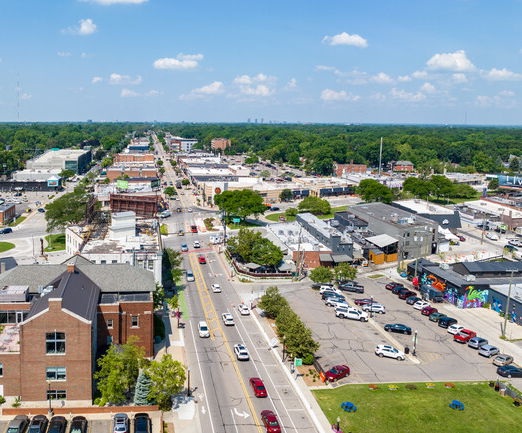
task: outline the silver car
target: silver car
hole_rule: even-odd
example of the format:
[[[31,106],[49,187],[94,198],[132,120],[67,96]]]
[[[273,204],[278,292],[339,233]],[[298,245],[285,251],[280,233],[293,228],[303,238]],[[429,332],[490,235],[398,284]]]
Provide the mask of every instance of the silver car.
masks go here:
[[[468,346],[475,349],[479,349],[483,346],[488,344],[488,340],[478,337],[472,337],[468,342]]]
[[[499,349],[497,347],[487,344],[485,344],[479,348],[478,354],[489,358],[494,355],[496,355],[499,353]]]

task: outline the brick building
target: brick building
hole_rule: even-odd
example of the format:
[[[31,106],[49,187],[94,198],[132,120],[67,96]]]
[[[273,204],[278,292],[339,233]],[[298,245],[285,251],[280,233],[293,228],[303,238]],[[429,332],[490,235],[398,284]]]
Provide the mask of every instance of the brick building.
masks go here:
[[[7,204],[3,205],[0,205],[0,224],[5,225],[9,224],[12,220],[13,221],[16,215],[16,208],[14,204]]]
[[[220,138],[216,138],[211,140],[211,149],[215,151],[218,150],[224,151],[227,148],[231,146],[231,140],[229,139]]]
[[[414,170],[414,166],[412,162],[403,160],[399,160],[401,161],[394,161],[390,162],[392,171],[397,172],[413,172]]]
[[[146,357],[153,357],[153,314],[152,293],[155,285],[151,272],[124,264],[106,265],[96,265],[80,256],[75,256],[62,264],[54,265],[21,265],[0,276],[0,286],[9,288],[10,299],[0,300],[0,321],[5,321],[0,338],[0,390],[4,396],[20,396],[23,402],[37,402],[52,399],[91,403],[93,395],[93,376],[96,358],[110,343],[124,344],[132,334],[138,337],[138,344],[144,348]]]
[[[360,173],[366,173],[368,167],[364,164],[354,164],[352,159],[349,164],[339,164],[334,162],[333,166],[333,170],[336,176],[340,178],[343,174]]]
[[[124,177],[133,178],[158,178],[158,172],[157,168],[153,165],[148,165],[136,163],[118,163],[106,169],[106,177],[110,179],[111,182],[116,180],[119,178],[126,178]]]
[[[113,157],[113,163],[128,162],[147,162],[154,163],[154,154],[132,153],[123,153],[121,154],[115,154]]]

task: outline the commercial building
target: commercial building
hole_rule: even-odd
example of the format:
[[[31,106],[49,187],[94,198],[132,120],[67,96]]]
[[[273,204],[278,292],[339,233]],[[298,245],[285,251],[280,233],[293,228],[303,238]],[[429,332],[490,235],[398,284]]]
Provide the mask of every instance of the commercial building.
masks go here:
[[[130,178],[158,178],[158,168],[152,163],[120,162],[114,164],[106,170],[106,177],[112,182],[119,178],[121,179]]]
[[[366,164],[354,164],[352,159],[349,164],[339,164],[335,162],[333,164],[333,171],[337,177],[341,177],[345,174],[358,173],[366,173],[368,168]]]
[[[165,136],[165,142],[169,147],[171,151],[180,152],[190,152],[194,146],[198,143],[197,139],[185,138],[180,137],[176,136],[172,136],[169,132]]]
[[[409,173],[414,171],[414,166],[412,162],[405,160],[400,160],[398,161],[393,161],[390,163],[391,169],[394,172],[407,172]]]
[[[154,163],[154,154],[133,153],[127,152],[113,155],[113,162],[116,163],[150,163],[150,164]]]
[[[15,219],[16,215],[16,208],[15,204],[3,204],[5,205],[0,205],[0,224],[5,225],[7,225]]]
[[[485,221],[491,223],[498,223],[506,225],[510,228],[514,229],[518,227],[522,227],[522,211],[518,210],[518,208],[498,201],[494,201],[488,198],[483,197],[479,200],[465,202],[458,206],[459,213],[464,221],[473,224],[481,224]]]
[[[51,149],[31,160],[27,161],[26,165],[26,169],[35,171],[40,170],[58,170],[59,173],[62,170],[70,170],[76,173],[82,173],[87,166],[91,161],[92,157],[90,148],[86,147],[83,149]]]
[[[215,151],[218,150],[224,151],[227,148],[231,146],[231,140],[229,139],[220,138],[216,138],[211,140],[211,149]]]
[[[75,256],[61,264],[51,265],[21,265],[0,275],[0,286],[4,288],[0,294],[0,321],[3,326],[0,336],[0,392],[7,397],[20,396],[23,403],[41,402],[49,399],[61,400],[60,406],[84,404],[91,405],[93,396],[93,378],[96,356],[110,343],[125,344],[132,335],[138,338],[137,343],[144,348],[147,357],[153,357],[153,305],[152,296],[155,286],[152,273],[124,264],[96,265],[80,256]]]

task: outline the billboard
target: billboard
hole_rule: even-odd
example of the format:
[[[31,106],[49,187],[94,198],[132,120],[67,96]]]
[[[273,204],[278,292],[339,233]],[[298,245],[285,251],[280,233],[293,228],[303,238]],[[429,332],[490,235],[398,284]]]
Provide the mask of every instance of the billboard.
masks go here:
[[[159,179],[155,179],[151,181],[151,187],[154,188],[161,186],[160,185],[160,181]]]
[[[117,187],[123,189],[128,189],[128,181],[118,180],[117,181]]]
[[[59,185],[59,179],[48,179],[47,182],[47,186],[50,187],[58,187]]]
[[[498,177],[499,185],[499,186],[514,187],[522,187],[522,177],[518,176],[510,176],[502,175]]]

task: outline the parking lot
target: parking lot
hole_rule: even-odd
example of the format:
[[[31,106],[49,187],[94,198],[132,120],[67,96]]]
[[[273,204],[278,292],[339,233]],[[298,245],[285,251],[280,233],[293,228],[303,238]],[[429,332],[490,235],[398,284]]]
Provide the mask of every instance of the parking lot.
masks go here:
[[[391,281],[384,278],[373,280],[362,276],[357,280],[365,286],[365,294],[344,293],[348,303],[355,307],[352,300],[373,295],[374,301],[383,304],[386,308],[386,314],[377,314],[367,322],[336,318],[334,308],[325,306],[318,293],[303,285],[301,289],[285,292],[285,296],[306,325],[312,329],[315,338],[322,343],[316,354],[321,365],[326,369],[338,364],[347,364],[352,371],[349,377],[341,380],[340,383],[353,383],[423,381],[490,380],[496,377],[496,367],[492,365],[492,360],[478,355],[478,351],[453,341],[453,336],[433,322],[385,288],[385,284]],[[389,344],[403,351],[405,345],[412,348],[412,336],[385,332],[383,328],[386,323],[400,323],[418,331],[416,358],[410,356],[403,362],[388,358],[380,358],[375,355],[375,347],[379,344]],[[434,304],[439,310],[451,317],[451,312],[446,312],[443,304]]]

